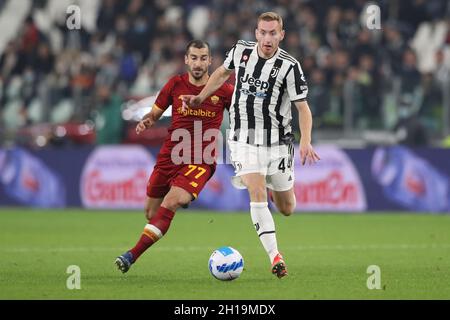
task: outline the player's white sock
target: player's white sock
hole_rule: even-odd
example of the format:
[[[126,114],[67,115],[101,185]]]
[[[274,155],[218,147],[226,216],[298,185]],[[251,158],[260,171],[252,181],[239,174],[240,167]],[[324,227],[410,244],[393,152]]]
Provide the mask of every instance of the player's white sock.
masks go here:
[[[256,230],[261,242],[270,258],[271,264],[278,253],[277,240],[276,241],[275,226],[274,221],[267,202],[250,202],[250,207],[251,217]]]

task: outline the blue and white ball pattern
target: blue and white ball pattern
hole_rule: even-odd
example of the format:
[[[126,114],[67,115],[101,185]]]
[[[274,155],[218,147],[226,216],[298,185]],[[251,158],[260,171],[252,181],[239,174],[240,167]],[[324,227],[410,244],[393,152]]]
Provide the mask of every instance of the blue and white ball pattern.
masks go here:
[[[237,250],[233,248],[228,246],[224,246],[215,250],[210,257],[208,265],[210,272],[216,279],[226,281],[233,280],[239,277],[243,271],[244,265],[244,261],[242,256]]]

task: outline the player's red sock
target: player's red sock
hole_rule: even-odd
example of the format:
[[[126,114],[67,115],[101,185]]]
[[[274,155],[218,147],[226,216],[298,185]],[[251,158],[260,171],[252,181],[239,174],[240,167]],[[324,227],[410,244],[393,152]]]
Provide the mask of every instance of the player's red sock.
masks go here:
[[[160,206],[156,213],[154,217],[153,217],[149,220],[149,224],[154,226],[158,228],[162,233],[164,235],[168,230],[170,226],[170,224],[174,216],[175,212],[172,211],[164,207]]]
[[[133,256],[133,260],[136,261],[143,252],[144,252],[164,235],[168,230],[175,213],[168,209],[161,206],[156,213],[154,217],[149,220],[149,224],[146,225],[142,234],[140,238],[135,247],[130,250]]]

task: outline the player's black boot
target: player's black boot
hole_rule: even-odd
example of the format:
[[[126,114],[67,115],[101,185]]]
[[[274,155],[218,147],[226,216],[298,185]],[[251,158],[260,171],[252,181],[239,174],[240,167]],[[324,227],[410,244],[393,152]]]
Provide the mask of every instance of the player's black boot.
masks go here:
[[[119,270],[123,273],[126,273],[130,268],[133,263],[134,263],[132,254],[129,251],[125,253],[116,258],[115,263],[115,264]]]

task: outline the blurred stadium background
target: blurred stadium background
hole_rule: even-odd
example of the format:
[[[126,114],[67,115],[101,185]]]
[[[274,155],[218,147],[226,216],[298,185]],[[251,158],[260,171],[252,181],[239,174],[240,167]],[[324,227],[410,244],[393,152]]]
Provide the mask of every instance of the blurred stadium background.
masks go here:
[[[83,192],[95,189],[107,206],[105,192],[122,193],[141,200],[145,197],[143,185],[170,124],[170,112],[154,127],[138,138],[134,130],[136,123],[149,109],[155,96],[171,75],[185,71],[183,56],[186,43],[193,38],[207,39],[214,55],[211,71],[221,64],[225,53],[239,39],[254,40],[255,18],[265,10],[279,11],[284,18],[287,35],[281,46],[300,60],[310,87],[309,101],[314,117],[313,143],[321,148],[323,162],[317,167],[306,170],[297,164],[300,179],[296,185],[299,210],[394,210],[449,211],[449,190],[450,104],[450,3],[444,0],[386,1],[370,2],[359,0],[333,1],[253,1],[217,0],[213,1],[139,0],[18,0],[0,2],[0,143],[0,165],[3,186],[0,204],[7,205],[19,204],[45,206],[87,206]],[[232,206],[220,197],[231,187],[228,181],[232,171],[230,166],[222,166],[204,193],[211,192],[206,198],[217,199],[222,205],[212,209],[246,209],[245,204]],[[137,163],[122,167],[118,162],[108,175],[95,158],[111,160],[125,154],[131,159],[145,159],[147,166]],[[375,3],[380,9],[380,29],[367,28],[368,7]],[[38,188],[41,179],[54,182],[54,190],[66,190],[67,197],[51,202],[51,183]],[[125,202],[118,207],[142,207],[139,201]],[[246,203],[244,192],[228,191],[230,197],[238,196]],[[228,128],[227,114],[222,129]],[[197,204],[203,208],[215,202]],[[14,172],[12,163],[21,168]]]
[[[450,205],[450,2],[446,0],[398,0],[369,2],[361,0],[154,0],[0,0],[0,298],[7,298],[146,298],[228,299],[369,298],[449,298],[450,232]],[[298,214],[287,219],[274,213],[280,245],[288,260],[290,275],[280,294],[279,282],[268,280],[267,262],[250,222],[246,192],[234,189],[229,182],[233,172],[231,165],[220,165],[199,198],[177,216],[169,236],[149,251],[130,273],[122,277],[112,267],[113,258],[131,246],[142,229],[146,182],[170,123],[170,113],[144,135],[135,136],[136,121],[148,111],[156,94],[171,75],[185,71],[183,56],[186,43],[194,37],[209,41],[214,56],[210,72],[222,63],[226,51],[239,39],[253,40],[257,14],[269,10],[282,14],[287,34],[281,46],[300,61],[310,88],[308,100],[314,116],[313,143],[322,160],[314,166],[300,166],[297,155],[295,189]],[[212,250],[224,244],[238,248],[246,260],[246,270],[240,280],[226,285],[227,290],[215,290],[219,284],[207,274],[206,262]],[[67,291],[65,270],[69,264],[78,264],[83,270],[82,291]],[[368,290],[366,268],[373,264],[381,265],[383,290]],[[381,29],[367,29],[368,5],[379,5]],[[80,29],[69,29],[77,11],[68,10],[74,4],[82,15]],[[226,114],[222,129],[229,125]]]
[[[132,102],[156,94],[171,75],[184,72],[183,56],[185,45],[192,38],[206,39],[212,46],[214,61],[211,72],[223,61],[224,53],[239,39],[253,40],[256,15],[265,10],[277,10],[284,18],[287,35],[281,46],[300,60],[310,86],[309,102],[315,117],[315,142],[328,141],[345,146],[361,146],[370,143],[383,143],[404,140],[411,144],[440,146],[449,134],[450,84],[450,6],[446,0],[376,1],[381,10],[381,30],[368,30],[364,20],[369,2],[360,0],[325,1],[187,0],[158,0],[152,1],[134,0],[76,1],[64,0],[4,1],[0,3],[0,87],[2,143],[16,143],[40,147],[52,143],[63,143],[67,140],[79,143],[112,143],[135,142],[137,138],[133,134],[133,112],[125,112]],[[69,30],[66,25],[70,4],[79,6],[81,14],[81,30]],[[411,115],[411,133],[417,138],[392,135],[397,124]],[[146,140],[161,139],[161,134],[154,135],[149,133]],[[81,124],[85,136],[78,134],[74,127]],[[65,129],[54,130],[54,125],[62,125]],[[62,140],[64,131],[69,136]]]

